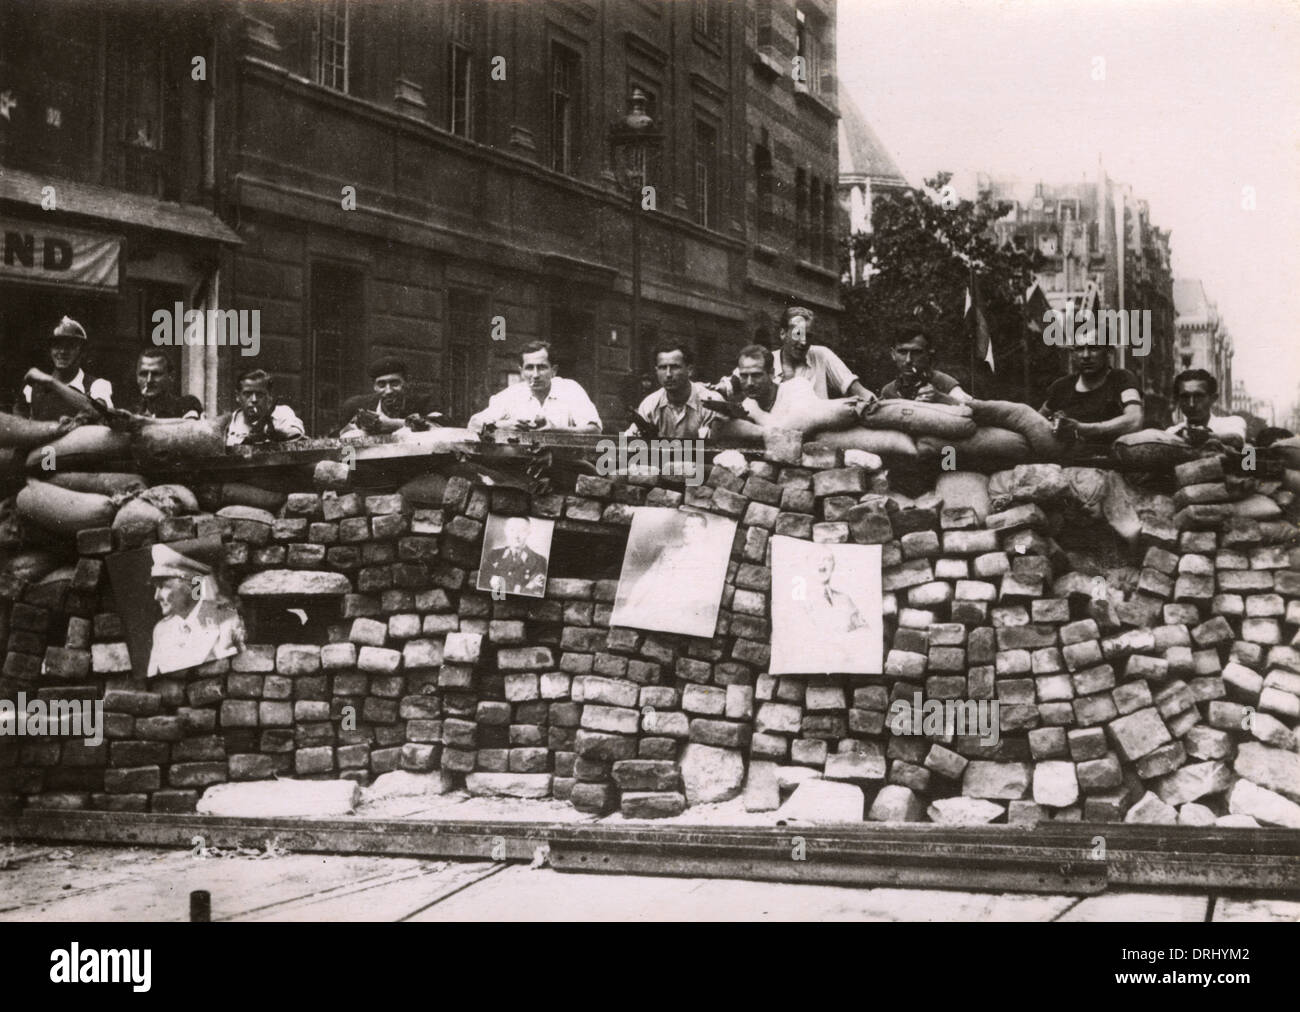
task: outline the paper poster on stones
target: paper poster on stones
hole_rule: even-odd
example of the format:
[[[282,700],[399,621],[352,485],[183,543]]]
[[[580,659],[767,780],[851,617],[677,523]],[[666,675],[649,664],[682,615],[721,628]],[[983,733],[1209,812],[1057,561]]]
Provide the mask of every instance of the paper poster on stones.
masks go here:
[[[780,536],[772,538],[772,605],[771,674],[883,673],[883,626],[880,545],[818,544]]]
[[[544,597],[554,526],[554,521],[535,518],[489,514],[485,531],[477,585],[478,590],[498,594]]]
[[[158,544],[109,556],[107,560],[109,577],[122,619],[133,671],[137,676],[154,677],[188,670],[209,662],[233,656],[244,648],[245,631],[237,600],[220,570],[223,553],[221,538],[214,536],[166,544]]]
[[[726,572],[736,528],[735,520],[694,511],[644,507],[635,508],[610,625],[706,637],[714,636]]]

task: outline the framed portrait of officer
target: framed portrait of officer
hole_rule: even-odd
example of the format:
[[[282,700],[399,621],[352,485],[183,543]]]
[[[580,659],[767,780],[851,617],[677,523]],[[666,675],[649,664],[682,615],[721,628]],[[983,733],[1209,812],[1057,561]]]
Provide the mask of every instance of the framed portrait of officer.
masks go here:
[[[633,516],[610,625],[706,637],[714,636],[728,563],[737,525],[734,520],[697,511],[646,507],[636,507]]]
[[[880,545],[819,544],[781,536],[772,538],[772,576],[771,599],[772,632],[770,673],[775,674],[883,673],[883,634],[881,554]]]
[[[477,589],[497,595],[514,595],[540,598],[544,596],[554,527],[554,521],[536,518],[490,514],[487,520],[478,575]]]
[[[107,562],[114,599],[124,624],[128,650],[135,675],[147,677],[176,674],[236,654],[244,648],[245,631],[237,600],[228,588],[221,571],[222,545],[219,536],[145,547],[109,556]]]

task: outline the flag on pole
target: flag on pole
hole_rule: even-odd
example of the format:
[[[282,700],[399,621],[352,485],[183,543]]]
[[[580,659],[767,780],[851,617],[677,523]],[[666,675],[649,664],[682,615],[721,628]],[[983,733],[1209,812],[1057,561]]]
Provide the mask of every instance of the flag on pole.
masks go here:
[[[974,343],[974,359],[986,361],[991,371],[995,371],[994,357],[990,329],[985,312],[983,299],[978,286],[977,276],[972,266],[970,273],[970,279],[966,293],[964,317]]]
[[[1044,332],[1049,323],[1048,315],[1051,311],[1052,307],[1039,282],[1035,280],[1024,296],[1024,314],[1027,326],[1032,330],[1038,333]]]

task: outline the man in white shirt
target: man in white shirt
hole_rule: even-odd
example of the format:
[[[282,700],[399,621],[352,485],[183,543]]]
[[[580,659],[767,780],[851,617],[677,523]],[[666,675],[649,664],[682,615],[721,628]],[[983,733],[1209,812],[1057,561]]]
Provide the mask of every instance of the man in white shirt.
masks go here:
[[[818,397],[828,399],[858,396],[868,405],[875,400],[875,395],[868,390],[835,352],[828,347],[810,343],[815,316],[811,310],[801,306],[792,306],[783,311],[780,328],[781,346],[774,354],[774,375],[778,384],[796,376],[806,379],[813,387]]]
[[[89,339],[83,326],[65,315],[52,332],[49,353],[54,368],[52,378],[102,403],[107,408],[112,409],[113,387],[108,380],[92,376],[79,366]],[[64,400],[51,393],[46,385],[30,382],[22,388],[22,403],[29,418],[44,421],[53,421],[72,413]]]
[[[777,384],[774,374],[773,353],[761,345],[752,344],[739,351],[737,370],[743,407],[755,424],[779,427],[784,419],[809,402],[818,400],[815,389],[806,378],[795,376]]]
[[[226,447],[255,443],[278,442],[295,439],[305,435],[305,426],[290,406],[278,403],[272,389],[272,376],[263,369],[253,369],[239,376],[236,396],[239,406],[232,412],[217,418],[216,426],[223,433]]]
[[[492,396],[486,408],[471,417],[468,427],[477,431],[489,423],[501,428],[532,430],[537,429],[567,429],[581,431],[600,432],[601,422],[596,407],[577,382],[556,376],[549,342],[535,341],[524,346],[521,352],[521,380]]]
[[[1243,447],[1247,436],[1245,420],[1237,415],[1216,416],[1211,413],[1218,391],[1218,383],[1213,375],[1202,369],[1189,369],[1178,374],[1174,380],[1175,398],[1184,420],[1168,428],[1165,432],[1179,437],[1194,447],[1207,446],[1211,449],[1231,449],[1239,452]]]
[[[655,349],[656,373],[661,388],[646,396],[637,407],[636,413],[654,425],[659,437],[670,439],[685,439],[708,438],[712,424],[717,420],[717,415],[701,404],[701,397],[709,392],[704,385],[694,381],[692,352],[683,342],[666,341]],[[635,434],[635,425],[627,430],[629,434]]]
[[[211,580],[212,569],[205,564],[182,554],[165,544],[154,544],[151,549],[152,564],[150,577],[162,617],[153,630],[151,651],[147,667],[147,677],[193,668],[209,661],[232,656],[244,646],[244,628],[238,613],[221,599]]]

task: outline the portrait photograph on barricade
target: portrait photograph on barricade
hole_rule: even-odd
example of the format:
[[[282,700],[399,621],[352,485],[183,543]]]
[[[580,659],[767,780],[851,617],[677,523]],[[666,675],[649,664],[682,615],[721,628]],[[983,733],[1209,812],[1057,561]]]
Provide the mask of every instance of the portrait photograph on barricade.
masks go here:
[[[544,596],[554,523],[548,520],[516,516],[507,517],[493,514],[488,517],[485,528],[477,587],[494,595],[517,595],[540,598]]]
[[[737,526],[733,520],[691,510],[636,508],[634,512],[610,623],[615,625],[695,636],[711,636],[716,626],[729,554]]]
[[[883,670],[883,621],[879,546],[815,544],[783,536],[772,539],[772,654],[770,668],[772,674],[826,674],[833,673],[880,674]]]
[[[222,573],[223,548],[219,536],[165,544],[157,544],[107,556],[108,577],[119,605],[133,673],[150,678],[193,669],[211,661],[232,657],[243,648],[245,635],[239,604]]]

